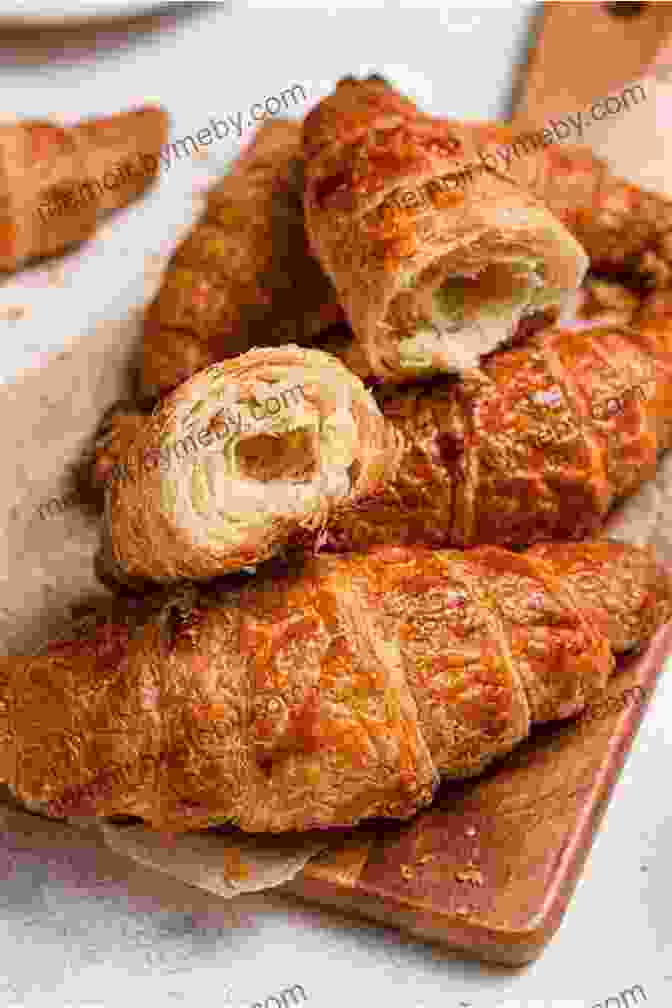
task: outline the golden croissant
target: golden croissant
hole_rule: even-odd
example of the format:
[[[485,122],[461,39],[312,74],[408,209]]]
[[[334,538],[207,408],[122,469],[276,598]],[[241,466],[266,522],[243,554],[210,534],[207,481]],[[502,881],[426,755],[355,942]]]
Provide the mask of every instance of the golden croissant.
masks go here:
[[[477,366],[481,356],[512,340],[521,321],[557,314],[569,305],[586,272],[589,259],[580,244],[537,196],[500,172],[486,170],[470,178],[468,186],[459,184],[464,168],[477,160],[479,151],[469,128],[424,114],[414,104],[381,81],[345,79],[305,117],[303,133],[306,178],[304,200],[307,233],[313,250],[335,287],[369,374],[387,381],[403,381]]]
[[[527,737],[533,724],[570,717],[599,695],[614,667],[614,654],[642,645],[672,614],[672,580],[648,550],[606,541],[538,546],[519,556],[495,547],[459,552],[394,547],[362,555],[311,558],[307,564],[249,584],[176,597],[143,618],[100,617],[85,636],[51,645],[40,656],[0,658],[0,777],[23,802],[36,803],[47,815],[140,816],[150,827],[180,832],[226,822],[254,832],[349,826],[371,816],[408,817],[431,800],[439,777],[472,777]]]

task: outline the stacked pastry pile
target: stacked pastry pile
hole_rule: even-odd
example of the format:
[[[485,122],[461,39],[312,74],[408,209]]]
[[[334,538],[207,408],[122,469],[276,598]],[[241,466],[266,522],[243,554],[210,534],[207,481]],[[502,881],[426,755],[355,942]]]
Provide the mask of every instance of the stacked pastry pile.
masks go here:
[[[165,587],[142,619],[108,615],[38,657],[3,659],[0,669],[0,775],[19,797],[55,815],[137,815],[152,827],[186,831],[226,821],[253,832],[351,825],[370,815],[408,816],[430,801],[438,778],[476,774],[527,736],[533,724],[572,716],[604,688],[617,654],[643,645],[672,614],[672,581],[649,551],[608,542],[561,542],[597,534],[611,506],[653,474],[658,456],[672,441],[672,329],[664,295],[672,217],[667,201],[623,183],[582,149],[538,151],[518,176],[468,170],[501,127],[450,122],[425,115],[380,79],[346,80],[310,113],[303,125],[270,123],[211,195],[205,216],[177,251],[146,318],[141,395],[163,395],[149,416],[127,410],[107,420],[96,467],[105,488],[105,566],[117,581]],[[255,578],[210,581],[274,558]],[[547,540],[523,554],[507,551]]]

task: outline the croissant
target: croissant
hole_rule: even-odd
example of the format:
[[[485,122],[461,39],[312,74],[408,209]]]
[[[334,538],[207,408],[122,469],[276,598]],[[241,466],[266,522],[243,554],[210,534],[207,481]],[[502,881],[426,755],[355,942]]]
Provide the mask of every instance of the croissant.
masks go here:
[[[226,358],[238,355],[258,345],[315,344],[321,331],[342,322],[343,316],[331,285],[310,253],[305,235],[301,197],[303,173],[300,151],[301,125],[295,121],[275,119],[264,124],[224,178],[209,192],[205,214],[175,252],[168,266],[159,291],[145,312],[141,370],[141,393],[147,397],[166,393],[193,373]]]
[[[42,121],[29,121],[0,127],[0,192],[2,196],[0,215],[0,272],[13,272],[31,260],[55,254],[92,236],[102,215],[125,205],[145,191],[156,176],[160,165],[159,152],[167,139],[168,119],[162,108],[146,106],[108,117],[89,120],[68,128]]]
[[[120,444],[117,463],[107,470],[105,540],[100,569],[119,581],[150,579],[161,582],[208,578],[268,559],[294,539],[316,538],[334,510],[377,492],[394,476],[402,445],[393,427],[386,424],[371,394],[338,359],[321,351],[287,347],[257,349],[199,372],[163,400],[147,420],[139,415],[118,415],[111,434]]]
[[[306,564],[254,583],[166,601],[147,618],[97,620],[85,636],[51,645],[41,656],[0,658],[0,776],[21,801],[33,803],[49,815],[139,815],[151,828],[182,832],[228,821],[252,833],[353,825],[370,816],[408,817],[431,800],[439,777],[472,777],[527,737],[533,724],[570,717],[599,695],[614,667],[614,653],[642,645],[672,614],[672,581],[650,551],[607,541],[577,544],[550,544],[517,556],[493,546],[460,553],[395,547],[363,555],[311,558]]]
[[[521,320],[555,318],[569,303],[587,270],[588,258],[576,240],[541,201],[500,172],[482,171],[465,181],[462,171],[479,158],[470,129],[461,123],[447,129],[445,122],[421,113],[413,103],[379,80],[345,80],[305,118],[303,134],[306,175],[304,199],[306,227],[312,248],[335,287],[350,324],[367,374],[396,382],[477,366],[481,356],[513,338]]]

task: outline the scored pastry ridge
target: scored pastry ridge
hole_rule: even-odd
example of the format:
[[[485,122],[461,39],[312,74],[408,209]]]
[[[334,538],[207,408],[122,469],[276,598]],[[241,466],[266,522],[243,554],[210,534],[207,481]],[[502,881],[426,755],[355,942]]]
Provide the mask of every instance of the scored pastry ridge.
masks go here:
[[[178,832],[231,822],[250,832],[279,832],[353,825],[370,816],[408,817],[431,800],[438,777],[464,778],[477,774],[528,736],[531,725],[575,715],[602,692],[614,667],[614,652],[642,645],[672,613],[672,581],[650,551],[615,542],[547,544],[517,556],[494,546],[462,552],[393,547],[360,555],[310,557],[305,564],[279,568],[245,585],[211,585],[205,590],[166,596],[131,629],[119,616],[103,618],[81,636],[51,645],[39,656],[0,660],[0,772],[18,798],[56,816],[137,814],[152,828]]]

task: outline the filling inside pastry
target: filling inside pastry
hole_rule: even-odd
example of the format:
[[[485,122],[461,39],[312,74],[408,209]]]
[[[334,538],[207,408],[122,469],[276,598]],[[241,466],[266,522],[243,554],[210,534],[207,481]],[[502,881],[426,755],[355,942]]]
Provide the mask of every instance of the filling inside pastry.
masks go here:
[[[294,377],[239,381],[228,376],[218,378],[216,367],[204,372],[198,387],[192,382],[193,395],[178,404],[172,428],[163,435],[161,488],[163,508],[196,542],[229,548],[244,547],[250,539],[257,540],[264,530],[277,531],[276,521],[314,514],[322,505],[325,496],[349,494],[352,483],[351,470],[357,447],[357,432],[351,411],[350,391],[342,379],[330,402],[316,398],[313,389],[321,384],[317,374],[315,387],[306,383],[306,370]]]
[[[237,471],[240,476],[260,482],[268,482],[279,479],[284,479],[298,482],[313,478],[319,469],[319,441],[315,431],[308,428],[300,428],[282,435],[272,434],[260,434],[241,440],[238,445],[236,455]]]
[[[563,292],[547,287],[544,277],[544,263],[537,258],[520,255],[493,261],[477,272],[452,275],[435,284],[416,291],[413,303],[414,325],[406,321],[405,330],[413,333],[399,341],[399,354],[402,367],[415,373],[477,366],[479,358],[512,338],[521,319],[554,305],[560,307]]]

